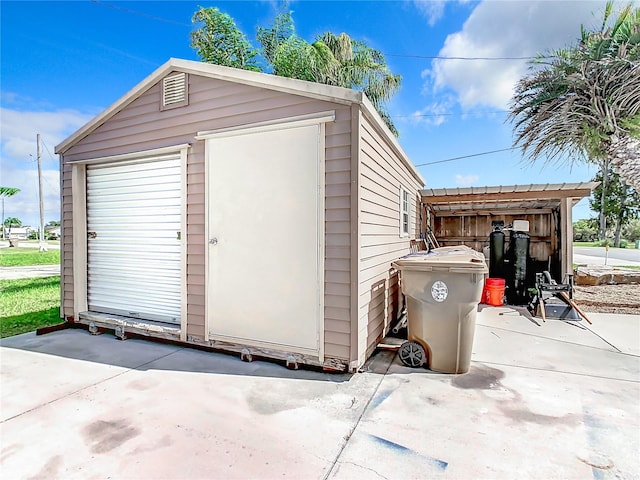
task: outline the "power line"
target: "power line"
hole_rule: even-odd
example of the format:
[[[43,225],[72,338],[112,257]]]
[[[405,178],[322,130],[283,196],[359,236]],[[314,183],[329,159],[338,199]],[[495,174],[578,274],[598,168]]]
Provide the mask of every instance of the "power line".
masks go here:
[[[490,111],[482,112],[484,111],[473,112],[451,113],[418,114],[400,115],[390,115],[390,117],[395,118],[425,117],[455,116],[462,116],[466,115],[470,116],[477,115],[488,114],[509,113],[509,110],[501,110],[497,111]]]
[[[540,59],[553,58],[553,56],[522,56],[486,57],[447,56],[431,55],[401,54],[397,53],[383,53],[383,55],[391,57],[439,60],[488,61],[502,61],[507,60],[516,61]],[[144,17],[161,22],[168,23],[190,28],[194,25],[160,17],[142,12],[117,5],[105,2],[101,0],[89,0],[93,3],[117,10],[126,13]]]
[[[424,59],[447,60],[485,60],[489,61],[498,60],[530,60],[550,58],[555,58],[552,56],[531,56],[509,57],[462,57],[440,56],[418,55],[406,54],[402,54],[384,53],[385,56],[396,57],[409,58]]]
[[[89,0],[93,3],[117,10],[127,13],[148,18],[154,20],[166,23],[169,23],[185,27],[190,27],[191,29],[192,25],[170,19],[167,19],[142,12],[126,8],[121,6],[108,3],[104,2],[100,0]]]
[[[485,60],[489,61],[498,60],[530,60],[542,58],[554,58],[550,56],[532,56],[510,57],[447,57],[435,55],[422,55],[383,53],[384,56],[395,57],[439,60],[467,60],[472,61]],[[101,1],[102,0],[89,0],[93,3],[124,12],[130,14],[141,16],[158,21],[191,28],[192,25],[177,21],[163,18]],[[510,111],[504,110],[499,111],[462,113],[419,114],[405,115],[394,115],[393,118],[422,117],[457,116],[480,114],[488,114],[507,113]],[[512,150],[517,147],[501,149],[491,151],[456,157],[416,165],[416,167],[426,166],[495,153]]]
[[[490,151],[473,154],[451,158],[415,165],[416,167],[420,167],[430,165],[443,163],[457,160],[480,156],[501,152],[513,150],[519,147],[512,147]]]
[[[41,144],[47,152],[51,161],[55,161],[51,152],[46,144],[42,138],[41,139]],[[56,186],[52,185],[46,177],[44,177],[44,180],[50,188],[59,188],[59,186]]]

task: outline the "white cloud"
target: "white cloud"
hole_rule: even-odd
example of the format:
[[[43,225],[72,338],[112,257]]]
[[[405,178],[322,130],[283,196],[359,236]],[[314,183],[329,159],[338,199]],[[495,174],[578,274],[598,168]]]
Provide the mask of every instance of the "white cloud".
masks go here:
[[[458,186],[463,187],[467,187],[472,185],[478,181],[479,180],[479,176],[474,174],[465,175],[457,174],[455,176],[455,184]]]
[[[4,202],[4,215],[18,218],[26,225],[38,226],[39,222],[39,207],[36,153],[36,134],[41,133],[41,154],[44,197],[45,223],[51,220],[60,220],[59,179],[59,171],[58,158],[54,153],[55,146],[93,117],[93,115],[72,110],[57,110],[40,111],[0,108],[1,179],[0,185],[18,188],[22,191],[12,197],[6,198]],[[3,100],[11,99],[11,95],[3,95]]]
[[[72,110],[48,111],[23,111],[0,108],[0,117],[2,150],[3,156],[7,155],[15,158],[27,158],[29,154],[35,155],[36,147],[36,134],[39,133],[51,149],[71,133],[91,119],[92,115],[85,114]]]
[[[529,57],[575,43],[580,34],[580,24],[592,29],[602,17],[604,1],[484,1],[477,6],[464,24],[462,30],[449,35],[438,55],[446,57]],[[528,65],[525,60],[434,60],[430,71],[422,76],[427,80],[426,88],[434,92],[453,91],[464,110],[476,106],[484,106],[506,109],[512,96],[515,83],[527,73]]]
[[[433,27],[444,15],[446,0],[414,0],[413,3],[416,8],[423,16],[427,18],[428,24]]]
[[[439,98],[439,101],[433,103],[419,110],[415,111],[408,117],[413,125],[421,124],[431,126],[438,126],[445,122],[446,114],[450,112],[455,103],[455,99],[450,96],[444,95]]]

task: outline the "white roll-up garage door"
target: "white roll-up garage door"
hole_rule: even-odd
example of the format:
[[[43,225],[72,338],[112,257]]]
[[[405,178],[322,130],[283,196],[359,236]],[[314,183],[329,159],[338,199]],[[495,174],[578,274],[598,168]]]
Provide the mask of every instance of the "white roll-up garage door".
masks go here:
[[[88,304],[90,311],[116,314],[131,317],[180,324],[181,306],[181,166],[180,153],[136,161],[91,165],[87,166]]]

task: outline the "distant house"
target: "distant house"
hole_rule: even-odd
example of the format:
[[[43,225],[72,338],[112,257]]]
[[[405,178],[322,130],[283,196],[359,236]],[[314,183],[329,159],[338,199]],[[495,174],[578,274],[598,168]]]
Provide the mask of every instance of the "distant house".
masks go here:
[[[13,227],[9,228],[5,227],[5,234],[6,234],[5,238],[13,239],[18,240],[28,240],[29,234],[33,231],[32,227],[27,226],[25,227]]]
[[[49,239],[54,239],[56,240],[60,238],[61,232],[61,227],[59,226],[45,226],[45,230],[46,236]]]
[[[425,182],[363,92],[192,61],[171,59],[114,104],[56,147],[62,163],[62,315],[70,320],[123,333],[128,331],[236,352],[248,360],[252,355],[320,366],[328,369],[356,371],[365,361],[401,313],[401,300],[397,275],[390,263],[410,251],[410,241],[419,235],[420,190]]]

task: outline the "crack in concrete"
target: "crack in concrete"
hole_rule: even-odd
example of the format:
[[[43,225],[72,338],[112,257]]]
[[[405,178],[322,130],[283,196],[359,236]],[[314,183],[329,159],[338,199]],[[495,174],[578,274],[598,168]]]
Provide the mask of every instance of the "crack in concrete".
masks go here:
[[[555,373],[585,377],[615,381],[633,383],[633,384],[640,383],[640,380],[628,379],[606,376],[560,370],[551,370],[547,368],[535,367],[519,365],[500,363],[496,362],[484,361],[474,358],[473,363],[498,366],[519,369],[523,369],[551,373]],[[610,352],[614,354],[616,352]]]
[[[347,461],[342,463],[347,464],[349,464],[364,469],[373,473],[379,477],[383,479],[388,480],[388,477],[386,477],[381,474],[375,470],[371,468],[352,462]]]
[[[548,337],[543,335],[539,335],[511,330],[508,328],[478,324],[477,327],[481,327],[491,329],[505,331],[514,334],[528,336],[526,337],[539,338],[545,340],[583,347],[586,348],[607,351],[611,353],[624,355],[637,356],[637,355],[630,354],[623,352],[600,336],[588,328],[584,326],[569,322],[563,322],[575,327],[589,332],[593,334],[615,349],[615,352],[611,352],[605,348],[573,342],[561,339]],[[553,320],[556,321],[562,322],[562,320]],[[492,330],[493,334],[497,336]]]
[[[339,460],[356,430],[374,398],[375,398],[382,382],[388,373],[395,357],[395,354],[390,358],[385,370],[372,393],[363,408],[361,413],[348,433],[344,436],[344,440],[331,466],[322,480],[327,480],[335,470]]]

